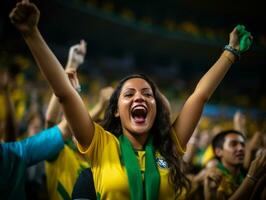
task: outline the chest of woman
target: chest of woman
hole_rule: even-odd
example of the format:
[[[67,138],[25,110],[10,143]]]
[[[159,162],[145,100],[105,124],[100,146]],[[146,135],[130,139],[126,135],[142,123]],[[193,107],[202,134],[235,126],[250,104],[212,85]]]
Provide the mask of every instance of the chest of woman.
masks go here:
[[[130,192],[128,181],[127,173],[122,161],[121,160],[119,152],[114,148],[112,152],[110,149],[107,151],[103,151],[101,156],[99,160],[99,164],[92,166],[92,170],[93,174],[95,187],[96,191],[101,198],[99,199],[119,199],[123,200],[126,199],[130,199]],[[169,169],[167,164],[165,160],[159,155],[161,154],[156,153],[156,161],[158,169],[160,176],[159,199],[173,199],[173,191],[171,186],[168,180],[169,173]],[[143,177],[143,181],[145,181],[144,173],[145,169],[145,151],[136,152],[136,157],[140,166],[140,168]]]

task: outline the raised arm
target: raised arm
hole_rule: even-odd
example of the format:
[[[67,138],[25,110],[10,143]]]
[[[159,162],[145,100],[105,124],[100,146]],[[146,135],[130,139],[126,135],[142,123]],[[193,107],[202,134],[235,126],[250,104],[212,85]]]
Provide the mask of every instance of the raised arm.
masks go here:
[[[84,40],[81,40],[79,44],[74,45],[70,47],[68,59],[65,71],[68,76],[70,82],[74,88],[78,91],[80,91],[80,86],[77,74],[77,70],[80,65],[84,62],[84,58],[86,53],[86,44]],[[59,122],[61,115],[62,108],[57,97],[53,94],[49,102],[45,117],[45,126],[46,128],[51,127],[55,125]]]
[[[46,113],[45,114],[45,128],[49,128],[57,124],[60,119],[60,117],[62,109],[57,97],[53,94],[52,95],[49,102]]]
[[[34,58],[40,69],[52,88],[55,95],[59,100],[62,105],[66,118],[76,138],[80,144],[84,147],[88,147],[92,141],[94,130],[94,125],[80,96],[71,85],[61,65],[57,59],[47,45],[40,33],[37,26],[38,24],[40,14],[38,8],[32,3],[26,0],[16,4],[15,8],[11,11],[10,16],[11,21],[21,33],[25,41],[32,53]]]
[[[247,169],[250,167],[251,161],[255,158],[257,150],[264,146],[262,145],[263,139],[263,133],[260,131],[256,131],[252,136],[248,142],[247,143],[245,150],[244,164],[244,168]]]
[[[200,80],[191,96],[187,99],[182,108],[179,115],[175,121],[173,127],[182,146],[185,147],[194,130],[197,125],[202,113],[204,106],[220,83],[231,66],[237,59],[237,52],[241,51],[240,46],[240,40],[245,39],[242,35],[240,38],[237,28],[234,28],[230,35],[229,45],[232,49],[225,50],[219,58],[215,63]],[[251,35],[249,39],[252,39]]]
[[[246,115],[243,113],[239,111],[238,111],[234,114],[233,121],[233,125],[234,129],[239,131],[246,136],[247,134],[247,122]]]
[[[253,160],[246,176],[240,185],[233,193],[228,199],[228,197],[224,192],[223,190],[219,190],[218,188],[222,183],[222,179],[219,179],[218,183],[217,180],[218,180],[208,173],[205,179],[204,189],[205,199],[216,199],[220,200],[227,199],[231,200],[246,199],[250,199],[251,196],[257,184],[260,184],[259,180],[266,174],[266,150],[264,150],[254,161]],[[216,186],[217,187],[212,187],[212,186]],[[217,170],[216,173],[217,175]]]
[[[266,182],[266,173],[261,177],[260,177],[254,189],[250,198],[250,200],[266,199],[266,186],[265,188]]]
[[[107,87],[102,88],[99,95],[99,99],[97,103],[89,112],[90,112],[90,116],[92,117],[93,121],[95,121],[99,120],[100,116],[105,109],[108,104],[110,98],[114,90],[111,86],[107,86]]]
[[[266,174],[266,150],[264,150],[256,159],[252,161],[250,168],[249,168],[247,176],[246,176],[241,184],[238,188],[229,199],[229,200],[246,199],[250,199],[251,195],[255,188],[257,183],[258,183],[258,180]]]
[[[222,174],[218,169],[214,167],[215,168],[205,168],[204,177],[204,184],[203,182],[204,190],[204,199],[207,200],[217,199],[217,191],[218,187],[222,180]]]

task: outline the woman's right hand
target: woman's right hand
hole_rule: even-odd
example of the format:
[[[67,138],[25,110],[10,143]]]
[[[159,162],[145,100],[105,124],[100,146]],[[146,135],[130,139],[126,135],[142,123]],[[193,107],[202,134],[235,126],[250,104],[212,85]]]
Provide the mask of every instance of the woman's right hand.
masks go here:
[[[9,16],[10,19],[12,24],[23,34],[26,35],[30,34],[37,26],[39,21],[40,13],[38,9],[35,4],[31,3],[27,0],[22,0],[22,1],[16,4],[16,5],[10,13]]]

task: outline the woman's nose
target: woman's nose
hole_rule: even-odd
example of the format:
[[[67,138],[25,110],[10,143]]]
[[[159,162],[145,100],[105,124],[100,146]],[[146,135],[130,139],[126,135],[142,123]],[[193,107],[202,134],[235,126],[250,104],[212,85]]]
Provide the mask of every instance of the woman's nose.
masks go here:
[[[145,101],[144,100],[144,96],[140,93],[138,92],[135,94],[134,101],[139,102]]]

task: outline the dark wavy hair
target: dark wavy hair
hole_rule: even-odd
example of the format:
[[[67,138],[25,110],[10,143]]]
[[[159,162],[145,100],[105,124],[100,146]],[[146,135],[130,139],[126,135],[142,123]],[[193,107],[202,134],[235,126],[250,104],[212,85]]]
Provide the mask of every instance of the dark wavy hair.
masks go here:
[[[143,74],[133,74],[135,75],[130,75],[121,80],[116,88],[113,93],[110,99],[109,104],[106,109],[104,118],[101,124],[104,128],[106,130],[112,133],[117,137],[122,134],[122,128],[120,118],[114,116],[118,108],[118,99],[120,95],[122,87],[127,80],[135,78],[140,78],[146,81],[150,86],[153,92],[156,103],[157,111],[156,117],[150,132],[154,135],[153,140],[154,138],[154,148],[159,151],[161,155],[165,158],[170,168],[170,172],[169,181],[173,184],[174,188],[173,188],[176,193],[176,198],[180,195],[184,188],[187,192],[190,188],[190,183],[183,172],[182,167],[182,159],[177,150],[175,143],[172,138],[171,133],[172,126],[171,126],[169,109],[167,108],[165,103],[160,93],[158,88],[152,80]]]

